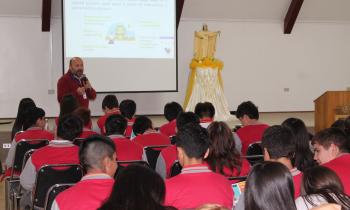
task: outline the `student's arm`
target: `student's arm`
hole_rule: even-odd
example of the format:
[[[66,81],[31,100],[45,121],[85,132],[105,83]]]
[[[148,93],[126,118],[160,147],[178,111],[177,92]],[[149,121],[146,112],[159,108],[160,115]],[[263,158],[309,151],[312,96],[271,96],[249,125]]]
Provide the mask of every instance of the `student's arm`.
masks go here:
[[[32,162],[31,156],[27,162],[20,176],[20,183],[21,185],[25,190],[32,191],[32,190],[34,186],[37,173],[34,165]]]
[[[5,163],[7,167],[7,168],[12,167],[15,156],[15,151],[17,143],[15,139],[16,138],[14,138],[11,144],[11,148],[10,148],[6,158]]]

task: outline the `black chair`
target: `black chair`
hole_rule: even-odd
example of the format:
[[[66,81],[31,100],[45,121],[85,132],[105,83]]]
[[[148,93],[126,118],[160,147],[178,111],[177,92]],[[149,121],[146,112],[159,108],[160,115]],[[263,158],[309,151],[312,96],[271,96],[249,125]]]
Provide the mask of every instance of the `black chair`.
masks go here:
[[[83,170],[81,166],[77,164],[59,164],[55,165],[45,165],[40,168],[37,174],[36,180],[34,188],[33,197],[32,209],[43,209],[45,205],[46,195],[49,190],[52,186],[56,184],[75,183],[81,180],[83,176]]]
[[[162,149],[166,148],[167,147],[172,145],[153,145],[151,146],[147,146],[143,148],[146,155],[147,161],[152,169],[155,170],[156,166],[157,160]]]
[[[254,143],[253,143],[249,145],[247,151],[247,155],[242,157],[245,158],[246,158],[250,164],[252,166],[256,164],[264,161],[263,150],[261,146],[261,142],[259,141]]]
[[[59,193],[60,193],[74,185],[73,183],[67,183],[65,184],[56,184],[51,187],[48,191],[47,196],[46,194],[45,205],[45,209],[47,210],[51,209],[53,202]]]
[[[238,176],[236,177],[228,177],[227,179],[230,181],[238,181],[236,182],[246,181],[247,177],[248,176]]]
[[[22,172],[28,160],[34,152],[35,150],[36,149],[32,149],[28,150],[25,154],[23,158],[22,167]]]
[[[173,177],[181,173],[182,167],[177,159],[172,165],[170,171],[170,177]]]
[[[170,136],[170,140],[172,145],[175,145],[176,143],[176,135],[174,136]]]
[[[77,146],[80,146],[81,144],[85,139],[86,138],[76,138],[73,140],[73,144]]]
[[[16,145],[14,159],[12,163],[12,167],[11,171],[10,176],[5,178],[5,198],[6,208],[9,209],[13,209],[15,206],[15,198],[14,194],[19,188],[19,177],[15,176],[15,172],[19,173],[22,171],[24,162],[24,157],[27,152],[33,149],[38,149],[49,144],[49,140],[45,139],[37,139],[29,140],[23,139],[16,143]]]
[[[140,160],[132,160],[128,161],[117,161],[117,163],[118,167],[116,172],[114,178],[117,178],[121,173],[128,165],[137,164],[142,165],[142,166],[150,168],[150,166],[146,161]]]

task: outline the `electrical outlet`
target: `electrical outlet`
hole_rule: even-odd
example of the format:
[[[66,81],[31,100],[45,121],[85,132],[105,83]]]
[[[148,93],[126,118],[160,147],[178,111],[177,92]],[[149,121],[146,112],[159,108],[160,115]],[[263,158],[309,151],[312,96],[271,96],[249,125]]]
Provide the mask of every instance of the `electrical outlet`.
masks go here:
[[[48,92],[49,95],[51,95],[55,94],[55,90],[53,89],[49,89]]]
[[[284,92],[289,92],[291,90],[288,88],[284,88],[284,90],[283,88]]]
[[[4,144],[3,145],[3,149],[10,149],[11,148],[11,144],[7,143],[6,143]]]

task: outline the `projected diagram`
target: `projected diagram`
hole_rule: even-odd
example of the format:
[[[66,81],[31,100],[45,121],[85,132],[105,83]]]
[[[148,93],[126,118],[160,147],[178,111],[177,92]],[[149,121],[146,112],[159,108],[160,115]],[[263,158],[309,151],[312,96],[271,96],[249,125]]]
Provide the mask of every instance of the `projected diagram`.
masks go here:
[[[115,44],[115,42],[122,41],[127,41],[129,42],[134,41],[136,40],[135,36],[135,32],[130,29],[130,27],[125,25],[121,23],[116,23],[111,25],[108,31],[106,38],[108,44]]]

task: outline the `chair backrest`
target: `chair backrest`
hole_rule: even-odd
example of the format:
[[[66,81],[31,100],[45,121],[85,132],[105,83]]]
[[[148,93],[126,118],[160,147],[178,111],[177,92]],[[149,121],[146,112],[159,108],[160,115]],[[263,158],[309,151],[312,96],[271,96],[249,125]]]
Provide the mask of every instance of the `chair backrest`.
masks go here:
[[[31,149],[27,151],[24,155],[22,165],[22,170],[23,170],[26,164],[26,163],[33,153],[34,153],[35,149]]]
[[[250,164],[251,166],[255,165],[255,164],[263,161],[264,159],[263,152],[263,148],[261,146],[261,142],[259,141],[254,143],[253,143],[249,145],[247,151],[246,156],[243,156],[243,158],[246,158]]]
[[[170,177],[173,177],[181,173],[182,167],[177,159],[172,165],[170,171]]]
[[[150,166],[146,161],[140,160],[132,160],[130,161],[117,161],[117,163],[118,167],[116,172],[115,174],[115,178],[119,177],[118,176],[128,165],[137,164],[150,168]]]
[[[83,176],[83,170],[81,166],[77,164],[59,164],[55,165],[45,165],[40,168],[37,174],[36,179],[34,190],[33,199],[32,209],[39,208],[44,208],[46,195],[48,191],[52,186],[56,184],[75,183],[81,180]]]
[[[156,166],[157,160],[162,149],[166,148],[167,147],[172,145],[151,145],[153,146],[148,146],[144,147],[145,155],[146,153],[147,160],[151,168],[155,170]]]
[[[73,144],[77,146],[80,146],[81,144],[85,139],[86,138],[76,138],[73,140]]]
[[[38,149],[45,146],[49,144],[49,140],[45,139],[43,139],[27,140],[24,139],[17,142],[15,150],[15,155],[13,163],[13,165],[11,173],[11,178],[13,178],[14,171],[16,171],[21,172],[23,164],[24,156],[26,153],[28,151],[32,149]]]
[[[59,193],[60,193],[74,185],[74,183],[67,183],[63,184],[56,184],[51,187],[50,188],[47,193],[46,195],[45,204],[45,209],[51,209],[53,202]]]

